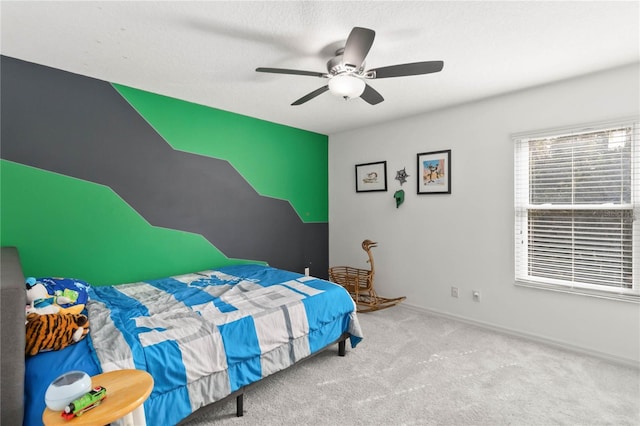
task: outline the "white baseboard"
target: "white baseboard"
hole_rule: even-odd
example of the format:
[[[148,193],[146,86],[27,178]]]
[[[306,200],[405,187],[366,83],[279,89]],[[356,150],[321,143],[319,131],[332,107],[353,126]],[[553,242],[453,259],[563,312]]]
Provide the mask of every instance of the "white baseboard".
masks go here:
[[[524,332],[517,330],[465,317],[418,306],[403,302],[400,306],[413,311],[417,312],[430,314],[451,319],[497,332],[531,340],[536,342],[553,346],[566,350],[581,354],[596,357],[611,362],[634,368],[640,369],[640,361],[628,358],[620,357],[610,354],[570,344],[565,342],[534,334]]]

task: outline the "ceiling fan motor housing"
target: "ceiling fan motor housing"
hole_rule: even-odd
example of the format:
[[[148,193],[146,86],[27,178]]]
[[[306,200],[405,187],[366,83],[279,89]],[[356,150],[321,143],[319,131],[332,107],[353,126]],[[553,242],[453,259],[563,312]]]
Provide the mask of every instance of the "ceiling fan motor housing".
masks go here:
[[[344,73],[361,74],[365,67],[364,61],[359,68],[351,64],[347,64],[343,63],[343,54],[344,49],[343,48],[336,51],[336,56],[330,59],[327,63],[327,69],[329,74],[333,76]]]

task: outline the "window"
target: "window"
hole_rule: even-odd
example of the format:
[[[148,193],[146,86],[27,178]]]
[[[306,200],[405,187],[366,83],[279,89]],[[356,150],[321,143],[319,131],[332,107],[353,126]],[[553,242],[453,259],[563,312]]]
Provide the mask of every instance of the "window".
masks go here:
[[[640,301],[639,277],[640,273],[639,215],[640,171],[638,133],[637,123],[591,125],[589,129],[551,132],[515,136],[515,278],[517,284],[630,300]]]

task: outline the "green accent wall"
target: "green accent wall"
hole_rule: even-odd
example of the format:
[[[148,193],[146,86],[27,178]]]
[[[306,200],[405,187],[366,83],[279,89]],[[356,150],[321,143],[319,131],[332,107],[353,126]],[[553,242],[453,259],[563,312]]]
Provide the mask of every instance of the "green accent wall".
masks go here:
[[[206,269],[214,265],[238,264],[245,261],[227,258],[200,235],[152,226],[107,187],[3,160],[0,163],[1,216],[0,225],[3,246],[18,246],[24,272],[28,276],[49,276],[72,277],[87,281],[94,285],[112,284],[173,275],[178,271],[187,272]]]
[[[115,284],[158,278],[239,263],[267,263],[278,268],[302,272],[307,266],[315,276],[326,278],[328,267],[328,136],[183,101],[0,55],[1,90],[0,211],[0,245],[18,247],[25,275],[71,277],[99,285]]]
[[[259,194],[289,201],[303,222],[328,222],[328,140],[327,136],[196,104],[120,85],[112,85],[174,149],[228,160]]]

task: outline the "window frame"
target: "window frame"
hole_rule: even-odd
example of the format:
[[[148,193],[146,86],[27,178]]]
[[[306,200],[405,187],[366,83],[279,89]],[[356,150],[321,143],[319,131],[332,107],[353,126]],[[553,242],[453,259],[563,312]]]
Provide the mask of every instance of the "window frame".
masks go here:
[[[511,134],[514,152],[514,275],[515,285],[520,286],[618,300],[640,303],[640,133],[640,117],[629,117],[618,120],[604,121],[568,127]],[[632,210],[632,287],[628,289],[598,284],[579,283],[540,277],[531,277],[528,273],[528,242],[524,249],[520,248],[523,240],[527,241],[529,235],[523,235],[518,231],[528,230],[529,211],[535,210],[542,211],[557,210],[582,210]],[[520,145],[525,141],[555,137],[557,138],[609,130],[617,127],[631,127],[631,184],[632,188],[630,204],[610,205],[561,204],[541,206],[531,206],[528,201],[530,188],[529,152]]]

